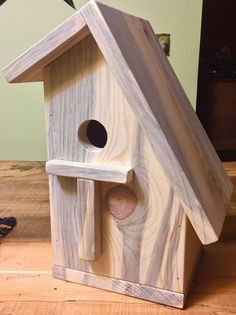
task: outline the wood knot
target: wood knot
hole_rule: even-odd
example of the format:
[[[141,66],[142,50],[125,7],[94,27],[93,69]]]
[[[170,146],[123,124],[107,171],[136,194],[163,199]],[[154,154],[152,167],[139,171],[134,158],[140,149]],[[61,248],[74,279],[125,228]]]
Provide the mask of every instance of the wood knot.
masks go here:
[[[129,217],[134,211],[137,205],[137,198],[135,193],[128,187],[123,185],[119,185],[114,187],[108,192],[107,199],[107,205],[108,209],[113,216],[118,219],[125,219]]]

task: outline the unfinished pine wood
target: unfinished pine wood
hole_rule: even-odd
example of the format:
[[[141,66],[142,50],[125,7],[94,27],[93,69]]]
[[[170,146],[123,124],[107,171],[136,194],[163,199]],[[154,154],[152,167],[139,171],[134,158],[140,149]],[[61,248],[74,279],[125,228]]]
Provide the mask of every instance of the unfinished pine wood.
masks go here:
[[[173,73],[167,60],[160,48],[156,40],[154,45],[155,35],[148,22],[142,20],[96,2],[91,1],[81,9],[81,13],[100,48],[109,66],[119,83],[140,124],[145,131],[156,155],[160,163],[178,196],[186,207],[186,212],[199,237],[204,244],[216,241],[220,234],[232,190],[232,186],[219,161],[197,118],[186,99],[181,87]],[[183,107],[189,107],[187,114],[183,114]],[[201,133],[195,130],[196,124]]]
[[[137,206],[138,200],[137,196],[136,195],[133,190],[126,186],[121,185],[117,185],[112,188],[112,189],[108,191],[106,198],[107,208],[113,216],[117,219],[125,219],[129,217],[135,210]]]
[[[184,294],[162,290],[157,288],[139,284],[106,277],[93,275],[95,274],[81,272],[76,270],[68,269],[57,266],[53,266],[53,275],[57,278],[95,287],[104,289],[106,290],[128,295],[151,301],[158,302],[158,303],[176,307],[179,308],[183,308],[184,304]]]
[[[121,12],[91,0],[77,13],[36,45],[13,64],[7,68],[7,72],[15,72],[15,68],[20,69],[24,64],[25,70],[17,82],[24,81],[24,73],[32,72],[42,71],[41,62],[44,67],[57,58],[67,50],[61,49],[60,34],[65,34],[62,39],[70,50],[70,40],[76,34],[76,41],[73,41],[73,46],[91,32],[94,37],[134,111],[142,127],[147,134],[155,153],[181,201],[185,204],[187,213],[202,242],[206,244],[217,240],[219,236],[232,189],[231,184],[224,172],[209,140],[189,103],[185,94],[168,62],[156,40],[155,35],[148,22]],[[78,27],[72,37],[68,29],[76,27]],[[40,49],[43,53],[35,60],[34,56]],[[55,37],[56,45],[51,44],[51,39]],[[48,49],[52,52],[52,59],[51,53],[47,54]],[[56,53],[53,59],[53,49]],[[42,75],[38,79],[43,80]],[[35,62],[33,66],[30,61]]]
[[[42,81],[44,76],[43,74],[44,68],[54,60],[64,53],[70,48],[87,36],[90,33],[79,11],[72,16],[63,23],[64,24],[59,26],[37,43],[30,49],[25,52],[9,65],[3,69],[4,74],[8,82],[25,82]]]
[[[43,75],[47,113],[48,155],[50,160],[47,169],[58,176],[50,175],[50,192],[53,251],[53,264],[65,270],[72,270],[101,279],[99,287],[103,287],[103,277],[119,283],[134,283],[142,288],[155,288],[183,295],[187,292],[200,248],[196,232],[202,243],[207,244],[215,241],[219,238],[230,197],[232,186],[192,109],[160,46],[156,41],[154,33],[147,22],[95,2],[91,1],[82,8],[77,16],[83,28],[76,33],[80,38],[72,48],[69,41],[68,50],[60,49],[60,43],[54,50],[57,54],[51,59],[43,53],[33,65],[27,66],[21,74],[22,78],[42,70],[40,64],[43,60]],[[95,259],[96,245],[94,239],[96,224],[89,226],[86,220],[85,212],[95,218],[97,211],[92,209],[97,195],[95,187],[77,180],[83,165],[92,164],[92,169],[86,168],[86,178],[92,180],[97,173],[95,165],[101,169],[113,167],[129,170],[133,169],[134,175],[132,181],[123,183],[122,189],[117,183],[107,182],[104,177],[100,184],[102,247],[102,254]],[[87,129],[82,129],[86,138],[81,139],[81,128],[88,126],[87,121],[98,121],[106,133],[105,146],[98,145],[89,138]],[[49,46],[46,38],[36,46],[45,48]],[[135,286],[130,286],[133,296],[140,296]],[[159,295],[154,295],[153,300],[160,301]],[[26,60],[33,56],[30,50]],[[19,58],[17,62],[22,61],[25,66],[24,58]],[[99,134],[99,130],[93,130],[93,134]],[[189,228],[189,219],[194,229]],[[75,178],[68,176],[74,173]],[[83,198],[79,194],[83,190]],[[14,69],[14,65],[7,70]]]
[[[46,171],[50,174],[54,175],[70,177],[86,179],[91,180],[111,182],[122,183],[127,183],[131,182],[133,175],[133,171],[128,167],[124,167],[120,166],[118,167],[110,165],[101,165],[85,163],[74,162],[62,160],[51,160],[46,163]]]
[[[182,293],[186,290],[184,277],[188,278],[191,274],[184,275],[184,258],[187,253],[185,247],[187,237],[185,233],[186,225],[185,210],[175,193],[154,153],[147,137],[138,123],[120,87],[109,68],[93,38],[90,36],[49,65],[45,73],[45,94],[47,113],[47,123],[49,150],[49,159],[65,159],[73,162],[88,163],[99,166],[118,166],[133,168],[133,181],[122,186],[130,189],[137,198],[137,204],[133,210],[121,220],[111,213],[109,203],[109,197],[112,191],[117,191],[119,184],[104,182],[100,182],[101,197],[102,237],[101,235],[102,253],[96,261],[90,263],[81,259],[78,251],[80,241],[78,232],[79,220],[79,211],[76,205],[77,195],[77,184],[75,178],[50,176],[52,237],[53,247],[53,264],[62,267],[114,278],[160,288],[164,290]],[[105,126],[108,136],[106,146],[101,150],[95,151],[87,150],[77,137],[78,129],[88,119],[97,120]],[[65,229],[65,222],[69,228]],[[193,251],[198,248],[194,245]]]
[[[198,237],[195,232],[190,222],[186,216],[185,221],[185,251],[185,255],[183,267],[184,271],[184,291],[187,295],[187,293],[190,287],[197,268],[202,255],[202,245],[199,241]]]
[[[13,215],[17,217],[19,224],[7,237],[1,240],[0,249],[0,314],[49,315],[75,315],[79,313],[95,315],[108,313],[112,315],[117,313],[134,314],[182,314],[183,311],[123,295],[55,279],[50,272],[51,267],[50,238],[50,226],[47,176],[42,164],[37,162],[7,161],[0,161],[0,202],[1,216]],[[185,306],[184,315],[208,314],[227,314],[236,312],[236,301],[235,297],[236,283],[236,272],[235,268],[236,252],[236,216],[227,217],[223,230],[223,239],[216,243],[204,247],[204,251],[189,294]],[[226,166],[234,182],[235,176],[235,170],[232,162],[230,167]]]
[[[100,197],[99,184],[93,181],[77,179],[77,204],[79,216],[79,255],[80,259],[88,261],[93,261],[97,259],[100,255],[101,251],[101,227],[100,204]]]

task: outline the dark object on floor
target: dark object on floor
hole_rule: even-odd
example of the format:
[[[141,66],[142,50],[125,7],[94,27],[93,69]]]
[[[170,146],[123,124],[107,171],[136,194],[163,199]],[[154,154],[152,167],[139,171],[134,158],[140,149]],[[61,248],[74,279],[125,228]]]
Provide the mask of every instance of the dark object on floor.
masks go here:
[[[0,238],[6,236],[13,228],[16,224],[16,218],[14,217],[7,217],[3,218],[0,218]]]
[[[63,0],[73,8],[76,9],[75,4],[74,6],[73,0]],[[7,1],[5,0],[0,0],[0,5],[1,5],[5,2]]]

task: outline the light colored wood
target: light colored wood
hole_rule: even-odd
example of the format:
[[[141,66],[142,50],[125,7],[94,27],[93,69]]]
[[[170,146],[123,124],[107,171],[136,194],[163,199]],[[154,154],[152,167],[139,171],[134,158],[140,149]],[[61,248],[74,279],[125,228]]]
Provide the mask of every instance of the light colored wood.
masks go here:
[[[189,103],[186,98],[178,81],[171,70],[168,62],[155,38],[155,35],[148,22],[129,15],[99,3],[91,1],[81,9],[81,13],[100,48],[109,66],[121,87],[140,124],[145,131],[155,153],[163,169],[180,199],[185,206],[185,210],[198,236],[204,244],[216,241],[219,237],[232,190],[232,186],[219,161],[213,148]],[[188,114],[183,113],[183,106]],[[196,130],[201,128],[201,132]]]
[[[93,261],[97,259],[100,255],[101,251],[101,227],[100,204],[100,199],[99,184],[93,181],[83,180],[77,179],[77,204],[79,215],[79,230],[78,228],[79,236],[79,255],[80,259],[89,261]]]
[[[96,279],[96,286],[104,287],[103,279],[110,279],[111,283],[109,288],[114,290],[123,284],[129,284],[128,294],[137,296],[137,286],[148,291],[147,295],[140,293],[143,298],[150,295],[150,287],[153,300],[159,302],[161,297],[154,290],[160,290],[185,295],[188,289],[200,247],[195,231],[203,244],[208,244],[218,239],[224,222],[225,212],[229,202],[232,186],[169,64],[155,38],[154,33],[147,22],[92,1],[83,7],[76,17],[82,25],[81,31],[76,32],[79,38],[72,47],[69,40],[68,49],[64,50],[58,44],[49,54],[52,59],[42,54],[33,65],[28,66],[22,57],[18,59],[18,66],[22,60],[25,68],[17,78],[23,81],[42,69],[40,64],[43,60],[43,74],[47,114],[48,156],[50,161],[47,167],[50,173],[63,176],[50,175],[50,191],[53,262],[60,270]],[[100,172],[100,192],[96,194],[96,189],[89,184],[77,180],[82,169],[81,165],[90,165],[92,169],[86,168],[85,179],[94,179],[98,172],[96,168],[105,169],[116,166],[122,174],[124,169],[134,171],[133,180],[120,187],[117,183],[107,182]],[[89,140],[88,130],[83,129],[83,134],[91,143],[85,145],[80,133],[81,129],[91,120],[97,120],[105,128],[107,135],[105,148],[98,147]],[[96,246],[94,238],[96,228],[97,212],[93,207],[96,198],[101,199],[101,235],[102,253],[96,260],[92,248]],[[95,218],[95,224],[90,226],[84,218],[85,209],[88,214]],[[49,47],[46,37],[37,47]],[[178,301],[167,301],[162,301],[179,307]],[[26,60],[33,55],[29,50]],[[194,229],[189,229],[189,219]]]
[[[86,163],[75,162],[62,160],[51,160],[46,163],[46,170],[49,174],[61,176],[71,177],[91,180],[111,182],[120,183],[127,183],[131,182],[133,175],[133,170],[127,167],[107,165],[101,165]]]
[[[53,249],[53,264],[64,267],[155,287],[165,290],[183,293],[184,285],[185,227],[185,210],[172,188],[145,134],[138,123],[120,87],[109,68],[93,38],[89,36],[50,65],[45,73],[45,95],[47,111],[47,121],[49,152],[49,159],[66,160],[100,166],[119,166],[133,168],[133,181],[122,186],[130,189],[137,198],[137,206],[127,215],[127,208],[123,219],[116,218],[110,211],[109,200],[111,192],[118,189],[116,183],[100,182],[101,199],[102,233],[102,252],[98,260],[90,263],[80,259],[78,250],[80,241],[78,233],[79,220],[76,202],[77,197],[76,178],[50,176],[52,237]],[[89,119],[97,120],[105,126],[108,136],[106,145],[102,150],[96,151],[87,150],[77,137],[79,126]]]
[[[0,183],[0,217],[9,216],[14,216],[18,219],[17,229],[15,229],[6,237],[10,241],[19,242],[19,249],[25,241],[26,243],[29,239],[29,235],[33,243],[35,241],[42,242],[50,240],[50,227],[48,226],[49,214],[49,203],[48,180],[47,175],[44,169],[45,163],[43,162],[30,162],[8,161],[0,161],[0,172],[1,176]],[[30,205],[33,201],[35,214],[32,216],[32,209]],[[0,251],[7,251],[4,246],[0,246]],[[16,261],[20,264],[20,254]],[[38,251],[43,252],[43,247]],[[45,252],[50,249],[45,248]],[[0,258],[0,262],[4,263]],[[14,252],[12,247],[12,252]]]
[[[32,218],[28,212],[22,219],[20,212],[16,211],[16,217],[20,225],[10,233],[6,239],[1,239],[0,252],[0,272],[6,272],[7,270],[14,271],[14,273],[21,272],[24,274],[29,270],[34,271],[46,272],[51,273],[51,255],[52,249],[49,235],[48,240],[45,240],[43,228],[45,224],[41,226],[41,230],[37,228],[38,237],[35,237],[35,235],[32,231],[32,227],[37,227],[37,220]],[[21,228],[24,224],[25,234],[28,233],[28,238],[20,238],[21,232]],[[47,227],[50,228],[49,221],[49,208],[48,210],[47,223]],[[40,220],[41,222],[45,219],[40,213]],[[37,216],[37,211],[34,212],[35,216]],[[26,222],[23,222],[25,218]]]
[[[74,282],[111,291],[131,296],[136,297],[150,301],[158,302],[158,303],[176,307],[177,308],[183,308],[184,304],[184,294],[162,290],[158,288],[131,282],[114,279],[102,276],[97,276],[91,273],[80,272],[76,270],[68,269],[57,266],[53,266],[53,276],[57,278]]]
[[[185,219],[185,257],[183,266],[184,270],[184,292],[186,292],[187,293],[191,285],[192,280],[199,263],[200,257],[201,259],[202,249],[202,245],[191,224],[187,217]]]
[[[73,16],[66,20],[63,24],[59,26],[37,43],[30,49],[17,58],[17,59],[3,69],[3,72],[8,82],[24,82],[43,81],[43,76],[44,68],[54,60],[67,51],[67,50],[75,45],[88,35],[90,33],[82,17],[81,16],[80,12],[76,12]]]
[[[133,190],[126,186],[120,185],[114,187],[109,191],[108,191],[106,199],[107,207],[108,211],[117,219],[125,219],[129,217],[134,212],[136,208],[138,203],[138,199]]]
[[[45,66],[56,61],[58,57],[71,48],[71,40],[76,33],[76,41],[72,41],[74,45],[85,38],[89,33],[88,28],[94,37],[111,69],[119,83],[142,128],[146,134],[156,155],[174,190],[185,207],[186,212],[202,243],[206,244],[216,241],[219,237],[232,190],[232,186],[221,165],[212,146],[188,101],[186,96],[156,39],[155,35],[148,22],[121,12],[91,0],[77,13],[16,61],[17,62],[7,68],[10,73],[14,73],[19,70],[23,75],[18,77],[17,82],[23,82],[27,76],[27,72],[42,71],[41,62]],[[56,43],[51,43],[51,39],[55,39]],[[25,71],[21,72],[21,67],[25,67]],[[34,57],[41,50],[40,56]],[[74,31],[67,33],[72,27]],[[49,49],[49,55],[44,53]]]
[[[125,314],[129,315],[152,314],[168,315],[173,314],[181,315],[183,311],[148,302],[143,300],[127,296],[55,279],[51,274],[50,233],[49,235],[50,226],[47,175],[41,162],[0,161],[0,202],[1,216],[15,215],[18,220],[18,225],[7,237],[1,240],[0,249],[0,313],[4,315],[10,314],[39,315],[77,315],[78,311],[84,314],[96,315],[101,314]],[[184,315],[208,314],[234,314],[236,310],[236,272],[235,268],[236,254],[236,216],[229,216],[223,229],[223,239],[216,243],[204,247],[199,266],[185,305]],[[232,165],[230,173],[235,179],[235,170]]]

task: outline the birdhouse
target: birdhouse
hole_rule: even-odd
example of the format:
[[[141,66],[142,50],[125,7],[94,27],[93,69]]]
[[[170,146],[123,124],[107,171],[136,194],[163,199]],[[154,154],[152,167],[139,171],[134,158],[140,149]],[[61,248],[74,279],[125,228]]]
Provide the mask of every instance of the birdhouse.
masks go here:
[[[80,10],[4,69],[4,74],[9,82],[22,82],[43,81],[45,93],[48,151],[46,170],[49,174],[53,264],[53,277],[112,291],[176,307],[183,307],[194,270],[200,254],[201,244],[208,244],[218,240],[233,187],[216,154],[148,22],[91,0]]]

